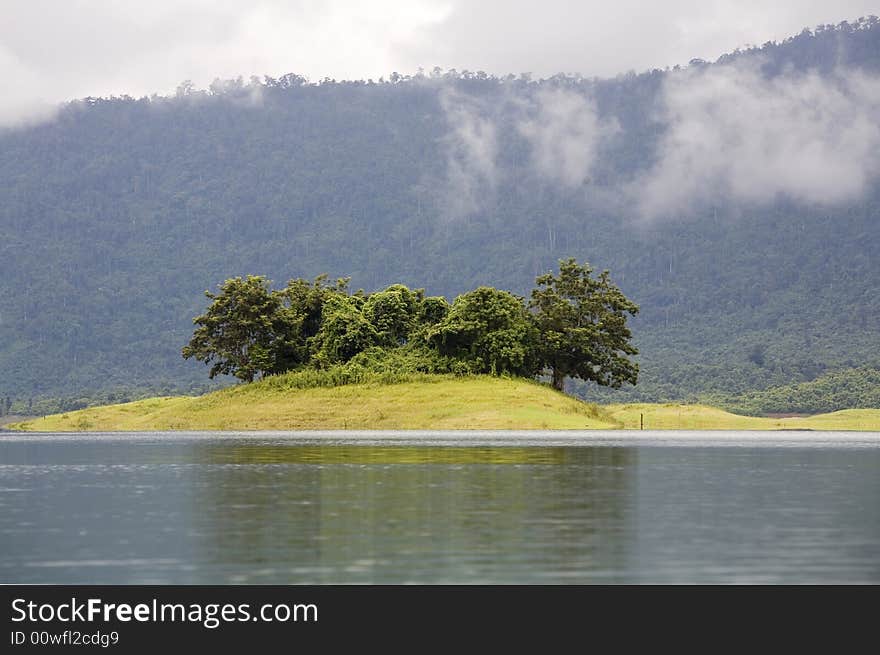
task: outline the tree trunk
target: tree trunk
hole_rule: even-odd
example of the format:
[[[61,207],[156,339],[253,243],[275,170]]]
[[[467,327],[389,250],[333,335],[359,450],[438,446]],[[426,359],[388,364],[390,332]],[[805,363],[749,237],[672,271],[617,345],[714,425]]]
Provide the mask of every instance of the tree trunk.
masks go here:
[[[564,391],[564,385],[565,375],[558,369],[554,367],[552,375],[552,384],[553,388],[559,391]]]

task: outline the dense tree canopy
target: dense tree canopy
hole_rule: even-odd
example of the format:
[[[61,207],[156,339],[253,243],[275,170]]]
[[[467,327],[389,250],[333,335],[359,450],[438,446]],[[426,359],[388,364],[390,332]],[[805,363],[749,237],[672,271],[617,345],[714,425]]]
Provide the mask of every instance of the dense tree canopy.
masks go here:
[[[285,325],[284,340],[277,358],[279,370],[288,370],[308,363],[311,357],[311,341],[316,338],[321,330],[325,304],[335,298],[347,295],[349,278],[340,278],[333,284],[327,284],[327,275],[320,275],[311,282],[303,278],[291,279],[285,288],[277,293],[281,298],[281,322]]]
[[[364,316],[375,329],[377,333],[379,345],[390,347],[403,345],[408,342],[414,329],[420,321],[420,310],[424,300],[424,294],[423,290],[412,291],[402,284],[394,284],[383,291],[377,292],[369,295],[364,304],[363,311]]]
[[[474,372],[498,374],[506,373],[529,376],[536,373],[535,344],[537,336],[534,325],[520,298],[508,292],[485,286],[457,297],[447,315],[428,332],[429,341],[443,354],[452,356],[469,364]]]
[[[348,294],[347,279],[340,279],[335,286],[327,286],[323,275],[311,283],[301,279],[291,280],[285,289],[273,291],[264,277],[231,278],[222,284],[218,294],[207,293],[212,302],[206,313],[193,319],[198,327],[182,354],[211,364],[210,376],[229,373],[249,383],[257,376],[305,367],[326,368],[360,358],[364,363],[380,360],[383,349],[405,351],[417,360],[416,368],[428,372],[476,373],[533,377],[550,368],[554,387],[562,391],[566,375],[617,387],[626,382],[636,384],[638,367],[626,358],[636,353],[625,318],[638,310],[610,280],[607,271],[593,280],[590,266],[571,259],[560,262],[560,276],[540,275],[530,303],[510,292],[484,286],[458,296],[450,307],[443,297],[425,297],[424,291],[396,284],[372,294]]]
[[[359,353],[379,343],[380,335],[376,328],[363,313],[364,298],[357,296],[337,295],[331,298],[325,303],[322,315],[322,325],[313,341],[314,361],[320,366],[326,366],[335,363],[346,362]]]

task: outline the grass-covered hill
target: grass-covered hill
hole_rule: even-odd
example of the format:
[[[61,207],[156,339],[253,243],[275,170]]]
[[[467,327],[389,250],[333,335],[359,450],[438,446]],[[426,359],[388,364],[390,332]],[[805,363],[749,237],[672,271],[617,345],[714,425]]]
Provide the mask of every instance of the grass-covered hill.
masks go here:
[[[598,406],[575,399],[541,384],[523,379],[486,376],[415,375],[336,386],[304,386],[302,373],[290,373],[243,385],[239,385],[197,397],[161,397],[52,415],[10,426],[14,429],[33,431],[269,430],[384,429],[567,429],[639,429],[643,420],[645,429],[762,430],[795,429],[880,430],[880,410],[851,410],[816,416],[772,419],[738,416],[713,407],[672,404],[646,404]]]
[[[409,429],[575,429],[616,427],[615,423],[597,407],[526,380],[481,376],[458,378],[452,376],[412,375],[409,381],[388,384],[381,382],[325,387],[300,388],[295,373],[226,389],[198,397],[163,397],[54,415],[23,424],[27,430],[234,430]]]
[[[611,270],[613,280],[642,308],[633,326],[641,364],[640,384],[626,395],[601,395],[592,387],[575,389],[584,397],[608,402],[678,400],[708,394],[740,394],[814,380],[827,372],[880,363],[880,188],[870,179],[865,193],[828,202],[819,192],[742,201],[706,184],[704,199],[690,210],[640,220],[628,194],[659,158],[669,125],[658,118],[664,90],[675,71],[656,70],[602,80],[560,76],[542,81],[516,75],[501,78],[467,72],[359,81],[311,83],[297,76],[217,85],[203,92],[185,87],[174,97],[87,99],[70,103],[50,122],[0,131],[0,397],[13,401],[6,413],[27,413],[153,395],[204,392],[204,368],[179,356],[192,331],[191,319],[205,309],[203,291],[230,277],[261,273],[281,286],[291,277],[352,275],[352,287],[373,291],[398,281],[448,298],[484,284],[526,295],[535,277],[568,256]],[[880,73],[880,24],[876,20],[805,32],[791,39],[690,66],[704,72],[736,62],[758,62],[771,94],[788,89],[774,78],[813,71],[819,80],[832,80],[839,69],[873,77]],[[543,141],[541,103],[547,98],[564,98],[578,126],[596,125],[603,136],[588,175],[577,176],[580,150],[571,150],[571,167],[552,177],[534,147]],[[490,171],[467,148],[472,137],[495,155]]]

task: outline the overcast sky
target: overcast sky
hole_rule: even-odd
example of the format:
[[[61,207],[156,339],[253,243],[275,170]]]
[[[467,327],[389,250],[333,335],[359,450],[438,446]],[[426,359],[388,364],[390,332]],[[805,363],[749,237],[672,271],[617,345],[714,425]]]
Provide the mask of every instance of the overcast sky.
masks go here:
[[[683,63],[694,57],[710,59],[740,46],[782,39],[806,27],[880,13],[877,1],[851,0],[673,0],[654,3],[632,0],[599,1],[521,0],[191,0],[0,0],[0,75],[5,87],[0,97],[0,124],[37,116],[40,104],[90,95],[170,93],[185,78],[204,88],[215,78],[296,72],[311,78],[376,78],[394,71],[409,73],[436,66],[501,73],[531,72],[539,77],[567,71],[600,76]]]

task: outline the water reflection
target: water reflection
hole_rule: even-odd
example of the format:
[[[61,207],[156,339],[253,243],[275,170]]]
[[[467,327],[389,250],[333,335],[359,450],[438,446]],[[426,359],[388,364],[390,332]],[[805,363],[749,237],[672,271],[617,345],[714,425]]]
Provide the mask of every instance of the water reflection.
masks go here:
[[[623,517],[630,494],[625,489],[634,470],[635,450],[613,448],[428,447],[231,445],[213,444],[199,450],[199,459],[238,466],[201,472],[203,493],[197,497],[194,512],[207,535],[205,560],[237,581],[384,582],[492,581],[505,579],[513,568],[521,579],[574,576],[589,577],[591,571],[619,570],[625,547],[621,532],[601,529]]]
[[[259,444],[238,442],[233,444],[211,444],[199,447],[193,452],[199,461],[219,464],[223,463],[252,464],[478,464],[562,464],[566,462],[566,454],[570,449],[559,447],[525,447],[435,446],[363,445],[345,444],[315,445]]]

